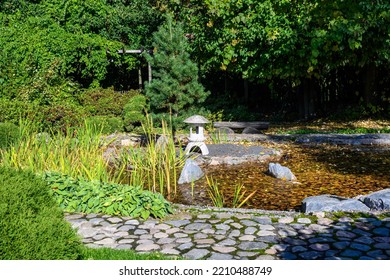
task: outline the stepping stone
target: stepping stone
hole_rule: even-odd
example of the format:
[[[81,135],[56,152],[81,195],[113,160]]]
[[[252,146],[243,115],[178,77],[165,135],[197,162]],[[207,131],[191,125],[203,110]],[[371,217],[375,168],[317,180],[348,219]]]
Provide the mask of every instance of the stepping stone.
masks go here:
[[[141,244],[137,246],[135,250],[139,252],[147,252],[157,250],[161,249],[160,248],[160,246],[156,244],[152,243],[150,244]]]
[[[252,227],[257,226],[257,223],[251,220],[244,220],[240,221],[240,223],[248,227]]]
[[[356,236],[356,234],[352,233],[353,232],[339,230],[339,231],[336,232],[336,236],[340,238],[355,238]]]
[[[271,218],[267,217],[253,217],[253,220],[259,224],[264,225],[268,225],[272,224],[272,222]]]
[[[140,224],[138,220],[129,220],[124,223],[127,225],[135,225],[136,226]]]
[[[372,238],[366,236],[362,236],[353,240],[355,241],[353,242],[356,242],[364,244],[369,245],[375,242]]]
[[[175,242],[175,238],[162,238],[160,239],[155,243],[160,244],[169,244]]]
[[[314,250],[319,251],[326,251],[330,249],[330,248],[329,244],[328,244],[314,243],[316,244],[311,244],[309,247]]]
[[[355,258],[360,257],[362,254],[362,252],[360,251],[349,249],[344,250],[346,251],[341,252],[340,256],[344,257],[348,257]]]
[[[252,235],[253,234],[257,231],[257,229],[253,227],[247,227],[244,232],[246,234]]]
[[[233,252],[237,250],[235,247],[231,247],[219,246],[213,246],[212,248],[213,250],[218,252],[221,253],[229,253]]]
[[[365,252],[369,251],[371,248],[372,247],[359,243],[351,243],[350,246],[352,249],[355,249]]]
[[[183,255],[186,258],[191,259],[195,259],[195,260],[204,258],[205,257],[210,253],[208,250],[204,249],[193,249]]]
[[[166,221],[165,223],[173,226],[179,228],[182,226],[190,224],[190,221],[188,220],[173,220],[171,221]]]
[[[95,242],[95,244],[104,245],[111,245],[115,243],[116,242],[112,239],[110,238],[106,238]]]
[[[275,260],[275,257],[268,255],[261,255],[257,257],[256,260]]]
[[[153,237],[158,239],[163,238],[167,238],[169,235],[167,233],[159,232],[155,234],[154,233]]]
[[[296,221],[299,223],[306,224],[311,224],[312,222],[310,219],[306,218],[300,218]]]
[[[292,217],[281,217],[283,218],[279,218],[278,222],[284,224],[288,224],[293,222],[294,220],[294,218]]]
[[[349,241],[340,241],[342,242],[337,242],[332,244],[335,248],[340,250],[344,249],[348,247],[350,243]]]
[[[193,247],[194,245],[194,244],[190,242],[186,242],[188,243],[185,243],[177,247],[177,249],[181,250],[181,251],[189,249]]]
[[[108,218],[107,220],[112,223],[114,224],[123,222],[123,220],[117,217],[111,217],[113,218]]]
[[[390,236],[390,230],[389,228],[379,227],[381,228],[377,228],[373,230],[373,233],[377,235],[384,236]]]
[[[173,249],[163,249],[161,252],[161,253],[169,255],[177,255],[181,254],[181,252],[177,250]]]
[[[209,256],[208,260],[229,260],[233,259],[233,256],[228,254],[214,253],[212,253],[210,257]]]
[[[217,246],[231,246],[236,245],[237,242],[232,239],[226,239],[222,241],[218,243],[217,242]]]
[[[242,250],[246,250],[248,251],[255,250],[260,250],[265,249],[269,246],[265,243],[261,242],[243,242],[237,246]]]
[[[287,260],[296,260],[297,258],[298,257],[294,254],[290,252],[284,252],[280,253],[279,257],[282,259]]]
[[[304,252],[308,250],[306,247],[300,246],[294,246],[294,248],[293,246],[291,250],[292,252],[293,253],[297,253]]]
[[[183,229],[188,230],[193,230],[200,231],[204,229],[209,229],[213,227],[209,224],[203,223],[193,223],[188,225]]]
[[[315,251],[309,251],[301,253],[299,255],[302,259],[306,260],[310,260],[321,259],[323,255],[321,252]]]

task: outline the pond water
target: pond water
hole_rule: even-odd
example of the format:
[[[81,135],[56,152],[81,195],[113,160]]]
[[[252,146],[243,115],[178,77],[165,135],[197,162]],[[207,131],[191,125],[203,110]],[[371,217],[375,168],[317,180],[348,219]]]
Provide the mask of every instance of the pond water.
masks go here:
[[[306,146],[305,145],[279,145],[273,148],[280,148],[284,153],[279,163],[290,168],[300,182],[296,184],[273,178],[267,174],[268,163],[250,163],[233,166],[224,166],[208,167],[205,171],[208,177],[212,177],[217,182],[225,197],[226,207],[231,207],[234,189],[237,184],[243,184],[246,195],[257,191],[242,208],[289,211],[294,210],[299,211],[303,199],[309,196],[329,194],[347,197],[353,197],[390,187],[390,147],[373,147],[359,146],[353,147],[329,145]],[[193,186],[188,184],[180,186],[179,192],[173,202],[185,204],[203,205],[213,206],[208,194],[207,180],[203,179],[195,182]]]

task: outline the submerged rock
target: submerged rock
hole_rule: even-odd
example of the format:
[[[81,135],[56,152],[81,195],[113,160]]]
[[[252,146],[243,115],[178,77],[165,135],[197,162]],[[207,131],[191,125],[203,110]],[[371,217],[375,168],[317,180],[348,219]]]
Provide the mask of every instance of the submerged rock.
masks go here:
[[[203,177],[204,175],[203,171],[202,170],[195,161],[191,159],[187,159],[185,163],[179,178],[178,183],[179,184],[190,183],[195,181]]]
[[[360,201],[355,199],[350,199],[342,197],[331,195],[321,195],[319,196],[313,196],[305,198],[302,202],[302,211],[306,213],[321,212],[343,211],[350,212],[348,211],[362,212],[366,212],[370,211],[370,208]]]
[[[386,189],[379,191],[363,196],[358,197],[358,199],[364,203],[366,205],[372,210],[390,210],[390,189]]]
[[[261,134],[263,133],[259,130],[253,127],[246,127],[242,132],[242,134]]]
[[[292,173],[290,169],[281,165],[277,163],[269,163],[269,168],[268,170],[271,175],[279,179],[283,179],[289,181],[295,181],[297,180],[296,176]]]

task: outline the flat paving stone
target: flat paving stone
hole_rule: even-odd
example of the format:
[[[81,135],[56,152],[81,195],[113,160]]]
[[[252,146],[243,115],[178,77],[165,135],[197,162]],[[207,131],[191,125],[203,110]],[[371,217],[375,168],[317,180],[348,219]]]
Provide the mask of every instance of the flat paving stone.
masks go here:
[[[362,254],[362,252],[357,250],[347,249],[342,252],[341,252],[340,256],[344,257],[348,257],[355,258],[360,257]]]
[[[308,252],[304,252],[299,254],[300,258],[307,260],[312,260],[321,259],[323,258],[323,254],[322,252],[314,251],[306,251]]]
[[[183,255],[186,258],[193,259],[198,260],[196,259],[201,259],[205,257],[209,254],[210,254],[210,251],[205,249],[193,249]]]
[[[207,229],[212,228],[212,225],[205,223],[193,223],[188,225],[183,229],[188,230],[193,230],[200,231],[204,229]]]
[[[216,253],[212,253],[210,257],[207,259],[212,260],[232,260],[233,258],[233,256],[229,254]]]
[[[306,218],[298,218],[297,221],[298,223],[307,224],[311,224],[312,223],[310,219]]]
[[[240,242],[242,243],[238,245],[238,248],[242,250],[260,250],[265,249],[269,246],[265,243],[261,242]]]
[[[382,227],[378,227],[380,228],[375,228],[373,231],[374,234],[387,237],[390,236],[390,229],[388,228]]]
[[[160,246],[156,244],[152,243],[150,244],[142,244],[138,245],[135,249],[137,251],[147,252],[157,250],[161,249],[160,248]]]
[[[358,250],[365,252],[370,250],[371,248],[372,247],[359,243],[351,243],[350,246],[350,248]]]
[[[263,216],[261,217],[254,217],[251,219],[259,224],[263,225],[272,224],[272,222],[271,218]]]

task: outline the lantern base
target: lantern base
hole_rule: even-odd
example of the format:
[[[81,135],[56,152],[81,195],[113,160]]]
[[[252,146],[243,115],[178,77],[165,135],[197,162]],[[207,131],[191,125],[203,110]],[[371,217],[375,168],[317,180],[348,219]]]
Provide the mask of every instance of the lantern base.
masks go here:
[[[208,155],[209,153],[209,151],[205,143],[204,142],[200,142],[196,141],[198,142],[189,142],[185,149],[185,154],[188,155],[193,148],[198,147],[201,151],[202,155]]]

